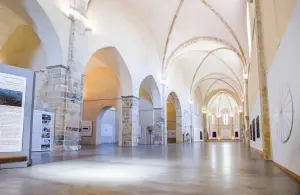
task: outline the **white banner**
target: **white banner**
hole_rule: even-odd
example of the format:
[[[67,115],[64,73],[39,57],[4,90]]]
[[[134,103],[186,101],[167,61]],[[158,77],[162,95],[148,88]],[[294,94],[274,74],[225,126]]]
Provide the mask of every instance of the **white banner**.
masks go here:
[[[0,73],[0,134],[0,152],[22,152],[22,147],[24,115],[25,94],[26,88],[26,78],[12,75],[3,73]]]

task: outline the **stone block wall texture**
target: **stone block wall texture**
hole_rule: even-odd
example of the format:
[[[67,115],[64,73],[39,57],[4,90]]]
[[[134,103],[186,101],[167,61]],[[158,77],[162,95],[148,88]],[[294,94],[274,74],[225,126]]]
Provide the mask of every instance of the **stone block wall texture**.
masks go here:
[[[164,120],[165,122],[163,115],[164,115],[163,110],[162,108],[155,108],[153,109],[154,115],[154,133],[153,131],[154,139],[154,144],[160,145],[164,143],[164,137],[163,139],[164,131],[163,133],[164,127]]]
[[[139,127],[139,98],[138,98],[134,96],[122,96],[122,146],[136,146],[138,145]]]

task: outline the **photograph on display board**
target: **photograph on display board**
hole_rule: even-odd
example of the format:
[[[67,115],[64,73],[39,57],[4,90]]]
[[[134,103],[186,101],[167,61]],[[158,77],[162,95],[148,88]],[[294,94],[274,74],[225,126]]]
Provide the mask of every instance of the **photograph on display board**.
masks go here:
[[[41,148],[42,151],[50,151],[51,149],[51,130],[49,124],[50,126],[51,119],[51,115],[47,114],[42,114],[42,125]]]
[[[0,105],[11,106],[18,107],[22,107],[23,93],[20,91],[11,90],[7,89],[0,88]]]

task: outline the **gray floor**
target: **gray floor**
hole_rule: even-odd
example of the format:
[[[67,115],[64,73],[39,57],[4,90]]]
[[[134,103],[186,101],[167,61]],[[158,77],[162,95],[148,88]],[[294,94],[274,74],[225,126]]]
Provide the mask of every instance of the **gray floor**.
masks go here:
[[[140,146],[136,148],[120,148],[116,146],[103,146],[95,148],[84,148],[79,152],[69,152],[52,154],[48,153],[34,153],[33,158],[35,166],[23,169],[0,170],[0,195],[65,195],[69,194],[78,195],[129,194],[168,194],[173,195],[177,194],[234,195],[300,195],[300,185],[270,162],[266,162],[256,153],[250,150],[241,143],[233,142],[209,143],[185,144],[173,144],[166,146]]]

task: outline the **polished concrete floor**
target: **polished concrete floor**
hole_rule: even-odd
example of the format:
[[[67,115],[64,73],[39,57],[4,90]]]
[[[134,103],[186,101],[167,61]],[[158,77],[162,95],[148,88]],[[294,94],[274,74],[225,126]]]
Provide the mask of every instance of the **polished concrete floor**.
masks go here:
[[[171,144],[167,146],[140,146],[136,148],[122,148],[115,146],[103,146],[95,148],[84,148],[79,152],[68,152],[52,154],[48,153],[34,153],[33,160],[35,165],[29,168],[5,170],[0,170],[0,195],[97,195],[111,194],[113,195],[164,194],[177,195],[175,194],[232,195],[300,195],[300,184],[284,173],[271,162],[265,162],[258,154],[237,142],[210,142],[208,143],[184,144]]]

